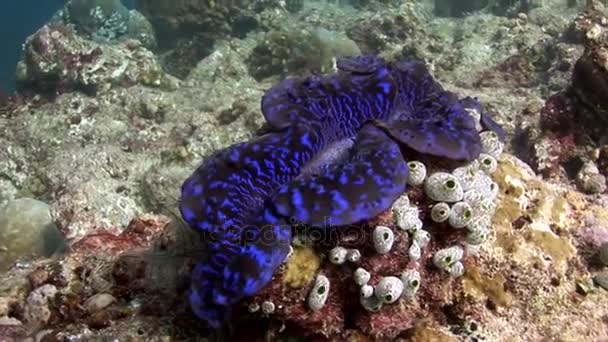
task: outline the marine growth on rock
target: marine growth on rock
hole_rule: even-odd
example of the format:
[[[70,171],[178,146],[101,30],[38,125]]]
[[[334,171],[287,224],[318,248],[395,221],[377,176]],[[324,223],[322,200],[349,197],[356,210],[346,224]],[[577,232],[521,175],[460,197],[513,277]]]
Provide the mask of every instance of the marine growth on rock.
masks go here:
[[[267,91],[262,100],[262,111],[273,132],[219,151],[203,162],[183,184],[180,205],[181,214],[187,223],[203,235],[207,243],[208,257],[196,266],[192,275],[190,302],[195,314],[215,328],[220,327],[234,304],[243,298],[254,295],[266,285],[289,253],[294,223],[325,229],[347,225],[372,218],[388,209],[405,190],[408,179],[408,154],[421,154],[461,161],[472,161],[478,158],[484,145],[477,127],[495,131],[487,144],[504,135],[501,129],[480,107],[479,103],[471,98],[460,99],[453,93],[446,91],[432,77],[423,63],[411,59],[388,63],[376,56],[338,58],[336,74],[284,80]],[[454,175],[438,175],[426,179],[440,199],[448,202],[461,201],[464,191]],[[380,304],[362,297],[362,304],[374,311]],[[479,123],[469,112],[481,112]]]

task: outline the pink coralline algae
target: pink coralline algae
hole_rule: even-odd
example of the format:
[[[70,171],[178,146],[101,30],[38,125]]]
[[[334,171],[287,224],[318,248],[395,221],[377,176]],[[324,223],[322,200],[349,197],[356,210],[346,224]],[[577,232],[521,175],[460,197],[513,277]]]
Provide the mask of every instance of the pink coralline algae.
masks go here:
[[[96,253],[106,253],[110,255],[120,255],[126,251],[132,252],[136,250],[144,251],[147,248],[154,242],[160,239],[170,222],[169,218],[163,216],[151,215],[142,215],[133,219],[123,231],[119,233],[115,233],[105,230],[100,231],[89,234],[74,243],[71,248],[72,252],[79,253],[84,253],[88,251],[93,251]]]

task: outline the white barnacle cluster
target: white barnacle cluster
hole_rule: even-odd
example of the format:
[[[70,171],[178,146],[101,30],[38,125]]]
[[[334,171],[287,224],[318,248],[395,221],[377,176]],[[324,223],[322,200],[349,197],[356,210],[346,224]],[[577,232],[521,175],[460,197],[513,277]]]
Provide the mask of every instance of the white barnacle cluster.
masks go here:
[[[415,270],[405,270],[399,277],[391,276],[381,277],[375,287],[369,284],[371,277],[369,272],[362,268],[358,268],[354,274],[355,281],[360,288],[360,303],[367,311],[375,312],[381,309],[384,304],[393,304],[403,297],[408,298],[414,297],[421,284],[420,274]]]
[[[442,249],[436,252],[433,257],[433,262],[435,266],[449,273],[453,277],[461,277],[464,273],[464,266],[461,261],[464,255],[464,249],[460,246],[456,245],[448,248]]]
[[[454,278],[461,277],[465,271],[463,260],[466,253],[473,253],[491,234],[491,222],[497,206],[498,186],[491,177],[498,167],[498,160],[504,148],[503,144],[496,133],[485,131],[480,133],[482,144],[482,152],[477,159],[461,167],[451,170],[432,171],[420,161],[409,161],[408,185],[422,189],[430,202],[429,220],[436,224],[453,228],[467,230],[466,241],[436,251],[433,255],[433,264],[439,269],[448,273]],[[405,270],[398,276],[391,275],[380,278],[374,287],[370,284],[371,274],[361,267],[357,268],[353,277],[360,290],[360,303],[367,311],[379,311],[383,305],[395,303],[399,298],[413,298],[422,285],[421,275],[415,267]],[[404,194],[393,203],[392,210],[396,227],[408,233],[411,239],[408,249],[409,261],[415,261],[420,259],[424,250],[430,243],[432,236],[424,227],[418,207]],[[380,254],[387,254],[393,246],[395,239],[394,232],[387,226],[377,226],[373,232],[373,241],[376,252]],[[333,253],[342,261],[346,252],[341,250]]]
[[[328,256],[331,263],[339,265],[343,264],[346,262],[357,263],[361,258],[361,252],[357,249],[347,249],[340,246],[336,246],[330,250]]]
[[[463,244],[468,252],[474,253],[480,244],[486,241],[491,234],[492,221],[497,205],[496,205],[499,189],[497,184],[492,180],[491,175],[497,170],[498,160],[504,148],[503,144],[496,133],[487,131],[480,133],[482,144],[482,152],[478,158],[467,165],[454,169],[451,173],[439,172],[431,174],[425,183],[425,193],[436,202],[431,209],[431,220],[438,223],[446,222],[452,227],[458,229],[466,228],[467,232],[466,240]],[[465,250],[460,246],[453,246],[436,252],[433,259],[435,265],[455,277],[461,276],[464,272],[464,266],[461,261]]]
[[[394,202],[392,209],[397,226],[397,227],[411,234],[413,238],[413,241],[408,250],[408,253],[410,260],[417,260],[421,257],[422,249],[430,242],[430,235],[427,231],[423,230],[423,223],[420,218],[418,208],[415,206],[411,205],[407,195],[403,195]],[[426,167],[424,172],[426,176]],[[420,184],[425,180],[423,178]],[[424,165],[421,162],[420,165]]]

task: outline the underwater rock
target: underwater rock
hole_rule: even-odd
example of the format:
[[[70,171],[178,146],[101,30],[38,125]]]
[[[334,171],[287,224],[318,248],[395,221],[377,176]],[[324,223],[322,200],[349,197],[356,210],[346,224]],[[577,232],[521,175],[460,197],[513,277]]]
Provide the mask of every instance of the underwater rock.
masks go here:
[[[37,256],[48,257],[55,253],[62,252],[66,245],[63,235],[58,229],[54,222],[48,205],[42,202],[28,198],[21,198],[8,202],[5,206],[0,209],[0,271],[4,271],[14,263],[18,258],[29,256]]]
[[[63,92],[81,91],[91,96],[117,86],[131,86],[137,84],[142,84],[155,87],[171,88],[176,86],[174,81],[162,71],[153,54],[142,46],[141,42],[134,40],[128,40],[117,45],[98,44],[79,36],[69,27],[59,24],[50,24],[44,26],[26,40],[24,47],[24,56],[19,62],[17,68],[17,84],[19,91],[25,94],[37,93],[51,97]]]
[[[439,16],[450,17],[460,17],[465,16],[469,13],[482,10],[488,7],[492,2],[488,0],[459,1],[444,0],[434,0],[434,13]]]
[[[607,187],[606,182],[606,177],[600,173],[599,168],[592,162],[590,161],[585,163],[579,171],[576,177],[577,184],[581,191],[592,194],[596,194],[605,192]]]
[[[347,56],[357,56],[361,53],[356,43],[342,33],[327,30],[323,28],[305,29],[298,27],[289,27],[279,30],[275,30],[267,33],[261,43],[256,46],[247,60],[249,71],[252,76],[258,80],[278,75],[303,75],[311,73],[328,72],[333,71],[335,59]]]
[[[201,37],[205,40],[212,42],[232,36],[243,37],[248,33],[259,26],[256,14],[266,8],[278,7],[276,1],[263,1],[259,2],[250,0],[230,1],[188,0],[179,0],[168,2],[164,0],[145,0],[136,2],[136,9],[145,15],[152,24],[158,38],[158,43],[161,48],[170,48],[182,39],[191,39],[195,36]]]

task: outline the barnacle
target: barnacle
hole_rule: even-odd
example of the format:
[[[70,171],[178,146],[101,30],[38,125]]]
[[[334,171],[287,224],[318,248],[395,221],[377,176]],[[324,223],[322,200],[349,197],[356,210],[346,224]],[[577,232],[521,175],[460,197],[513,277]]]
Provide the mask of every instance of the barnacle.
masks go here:
[[[462,200],[464,194],[464,190],[461,184],[457,178],[451,174],[443,172],[437,172],[430,175],[425,182],[425,193],[433,200],[447,202],[456,202]]]
[[[466,237],[466,242],[473,245],[478,245],[484,242],[488,239],[490,234],[490,230],[485,227],[481,227],[473,230],[470,230]]]
[[[408,250],[408,255],[410,259],[411,260],[415,260],[413,261],[420,259],[422,252],[421,246],[416,242],[414,241],[410,246]]]
[[[343,264],[346,260],[348,252],[346,248],[338,246],[330,250],[329,255],[329,259],[332,263],[337,264]]]
[[[316,278],[312,289],[308,297],[308,304],[309,308],[313,311],[317,311],[321,309],[325,304],[327,300],[330,287],[330,281],[325,275],[319,274]]]
[[[276,308],[274,303],[270,301],[263,301],[261,305],[261,309],[264,314],[273,314]]]
[[[422,223],[417,210],[403,194],[407,185],[423,184],[426,194],[435,201],[453,203],[463,200],[465,188],[458,176],[439,171],[426,177],[426,167],[420,162],[407,162],[401,151],[413,150],[419,153],[474,163],[482,151],[496,158],[502,150],[504,133],[473,98],[459,99],[455,94],[444,90],[432,77],[423,62],[408,60],[387,63],[381,57],[361,56],[337,59],[337,73],[330,75],[315,75],[304,78],[288,78],[268,90],[262,98],[262,113],[272,129],[270,133],[220,150],[203,162],[183,184],[180,205],[181,216],[193,228],[200,232],[208,243],[208,257],[193,269],[190,300],[194,313],[215,328],[219,328],[231,306],[244,297],[253,295],[268,283],[275,271],[288,255],[292,238],[291,222],[322,228],[347,225],[372,218],[393,206],[397,226],[414,234],[415,238],[408,252],[413,259],[420,256],[420,249],[428,240],[428,233],[421,231]],[[374,246],[379,253],[387,253],[393,245],[395,235],[389,227],[377,226],[373,233]],[[361,254],[338,248],[330,252],[331,262],[357,261]],[[368,310],[378,310],[383,304],[373,296],[361,299],[361,304]],[[478,201],[470,204],[474,212],[486,213],[492,209],[487,202]],[[457,260],[445,264],[444,270]]]
[[[448,271],[451,266],[462,259],[464,254],[464,250],[459,246],[453,246],[453,247],[442,249],[436,252],[433,257],[433,262],[435,266],[443,270]]]
[[[408,163],[409,173],[407,182],[409,185],[416,186],[421,185],[424,181],[426,177],[427,173],[426,166],[422,163],[418,161],[412,161]]]
[[[448,267],[447,270],[450,275],[455,278],[462,276],[464,273],[464,266],[460,261],[456,261],[458,262],[455,262]]]
[[[414,296],[420,287],[421,283],[421,278],[419,272],[415,270],[407,270],[401,273],[400,278],[404,285],[404,290],[403,292],[405,296],[410,297]]]
[[[389,304],[393,303],[398,300],[403,292],[403,282],[399,278],[391,276],[381,278],[377,285],[374,289],[374,293],[376,297],[384,302],[384,303]]]
[[[381,254],[385,254],[389,252],[393,246],[394,240],[394,235],[393,231],[389,228],[384,226],[377,226],[373,232],[373,241],[374,247],[377,253]]]
[[[450,217],[451,210],[450,205],[444,202],[440,202],[432,206],[431,213],[431,219],[435,222],[439,223],[444,222]]]
[[[348,249],[347,252],[346,256],[346,260],[353,263],[358,262],[361,258],[361,252],[357,249]]]
[[[449,223],[452,227],[457,228],[462,228],[466,226],[470,222],[473,217],[473,209],[468,203],[464,202],[458,202],[452,206],[449,218]]]
[[[422,229],[416,230],[413,235],[413,238],[414,242],[422,248],[426,247],[430,241],[431,237],[431,236],[428,231]]]
[[[496,158],[490,155],[482,153],[480,156],[479,161],[479,168],[488,174],[492,174],[497,168],[498,163],[497,162]]]
[[[486,131],[479,134],[481,139],[482,149],[483,153],[487,154],[497,159],[499,158],[502,153],[504,148],[504,144],[501,140],[499,134],[493,131]]]
[[[362,268],[358,268],[355,270],[354,277],[355,283],[360,286],[362,286],[368,283],[371,277],[371,274],[366,270]]]
[[[360,287],[360,294],[362,298],[369,298],[373,296],[374,292],[374,288],[370,285],[365,284]]]

